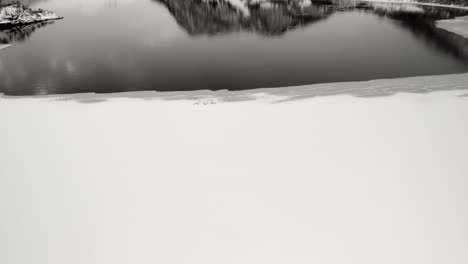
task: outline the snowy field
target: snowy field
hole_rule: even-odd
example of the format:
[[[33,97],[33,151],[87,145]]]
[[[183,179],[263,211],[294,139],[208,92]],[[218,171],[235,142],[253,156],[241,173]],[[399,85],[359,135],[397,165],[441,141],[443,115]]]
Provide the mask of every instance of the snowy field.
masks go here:
[[[439,263],[464,264],[468,259],[468,178],[468,102],[467,91],[421,94],[401,94],[386,97],[362,98],[347,96],[320,97],[282,103],[272,103],[262,100],[197,105],[190,101],[147,100],[118,98],[103,102],[86,104],[78,102],[43,99],[3,99],[0,103],[1,140],[0,157],[0,205],[1,211],[0,262],[45,264],[80,263],[400,263]]]
[[[205,92],[157,94],[83,95],[35,98],[0,98],[0,263],[10,264],[155,263],[301,263],[340,264],[344,263],[463,264],[468,263],[468,74],[424,77],[237,92]]]

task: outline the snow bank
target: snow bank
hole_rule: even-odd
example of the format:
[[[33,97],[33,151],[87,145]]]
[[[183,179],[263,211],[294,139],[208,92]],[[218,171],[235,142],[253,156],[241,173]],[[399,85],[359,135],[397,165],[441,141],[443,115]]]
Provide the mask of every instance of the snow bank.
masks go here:
[[[468,38],[468,16],[464,16],[466,17],[459,17],[454,19],[444,20],[437,21],[436,25],[438,27],[454,33],[457,34],[464,36],[466,38]]]
[[[10,46],[9,44],[0,44],[0,50],[6,48]]]

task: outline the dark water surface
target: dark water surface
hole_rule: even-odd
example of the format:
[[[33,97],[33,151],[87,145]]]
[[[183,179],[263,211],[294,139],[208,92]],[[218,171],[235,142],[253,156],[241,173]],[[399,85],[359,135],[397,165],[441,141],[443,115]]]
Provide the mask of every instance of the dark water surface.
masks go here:
[[[228,5],[220,5],[215,2],[207,3],[197,0],[59,0],[28,1],[33,8],[42,8],[54,11],[66,19],[49,24],[33,25],[23,28],[0,32],[0,43],[11,43],[11,47],[0,51],[0,92],[9,95],[32,95],[95,92],[99,93],[146,90],[162,91],[208,89],[230,89],[235,90],[264,87],[275,87],[328,82],[349,81],[468,72],[468,40],[435,27],[433,21],[465,15],[464,11],[411,5],[346,3],[337,1],[303,6],[294,3],[273,5],[251,6],[243,11]]]

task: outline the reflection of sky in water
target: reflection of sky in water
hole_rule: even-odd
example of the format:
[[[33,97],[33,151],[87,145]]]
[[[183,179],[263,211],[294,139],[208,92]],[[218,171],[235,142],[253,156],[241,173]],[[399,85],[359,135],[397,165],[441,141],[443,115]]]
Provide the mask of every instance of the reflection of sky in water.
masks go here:
[[[108,74],[123,71],[131,73],[131,66],[136,64],[129,54],[129,49],[143,49],[170,45],[172,40],[185,35],[174,22],[169,13],[163,8],[154,8],[157,3],[150,1],[139,1],[138,5],[131,5],[135,0],[51,0],[32,4],[32,8],[41,8],[53,10],[66,18],[47,28],[41,29],[41,34],[32,35],[25,43],[14,43],[9,53],[0,58],[1,65],[9,64],[8,68],[3,67],[1,84],[7,90],[20,89],[27,86],[32,86],[36,94],[52,92],[59,92],[63,84],[71,86],[81,86],[75,82],[79,77],[92,77],[100,70],[104,69]],[[24,81],[32,80],[31,85]]]
[[[209,37],[201,35],[193,37],[186,33],[164,5],[156,1],[142,0],[51,0],[37,3],[32,6],[52,10],[66,18],[44,27],[33,34],[27,41],[16,43],[5,52],[0,53],[0,90],[8,94],[41,94],[77,92],[108,92],[146,90],[248,88],[281,86],[321,82],[339,81],[371,78],[383,78],[399,76],[451,73],[468,70],[467,64],[439,51],[426,39],[417,36],[389,19],[362,12],[348,12],[332,14],[329,18],[290,32],[285,36],[270,38],[250,32],[240,32]]]

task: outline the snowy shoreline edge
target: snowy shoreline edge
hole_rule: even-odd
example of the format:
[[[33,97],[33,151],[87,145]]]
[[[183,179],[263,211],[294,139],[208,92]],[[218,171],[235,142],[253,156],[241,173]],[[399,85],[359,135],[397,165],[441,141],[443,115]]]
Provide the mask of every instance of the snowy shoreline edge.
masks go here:
[[[459,9],[468,10],[468,6],[452,5],[440,4],[434,3],[414,2],[407,2],[392,0],[389,1],[385,0],[361,0],[359,1],[366,2],[372,2],[385,3],[404,4],[411,4],[425,6],[441,7],[448,8]]]

